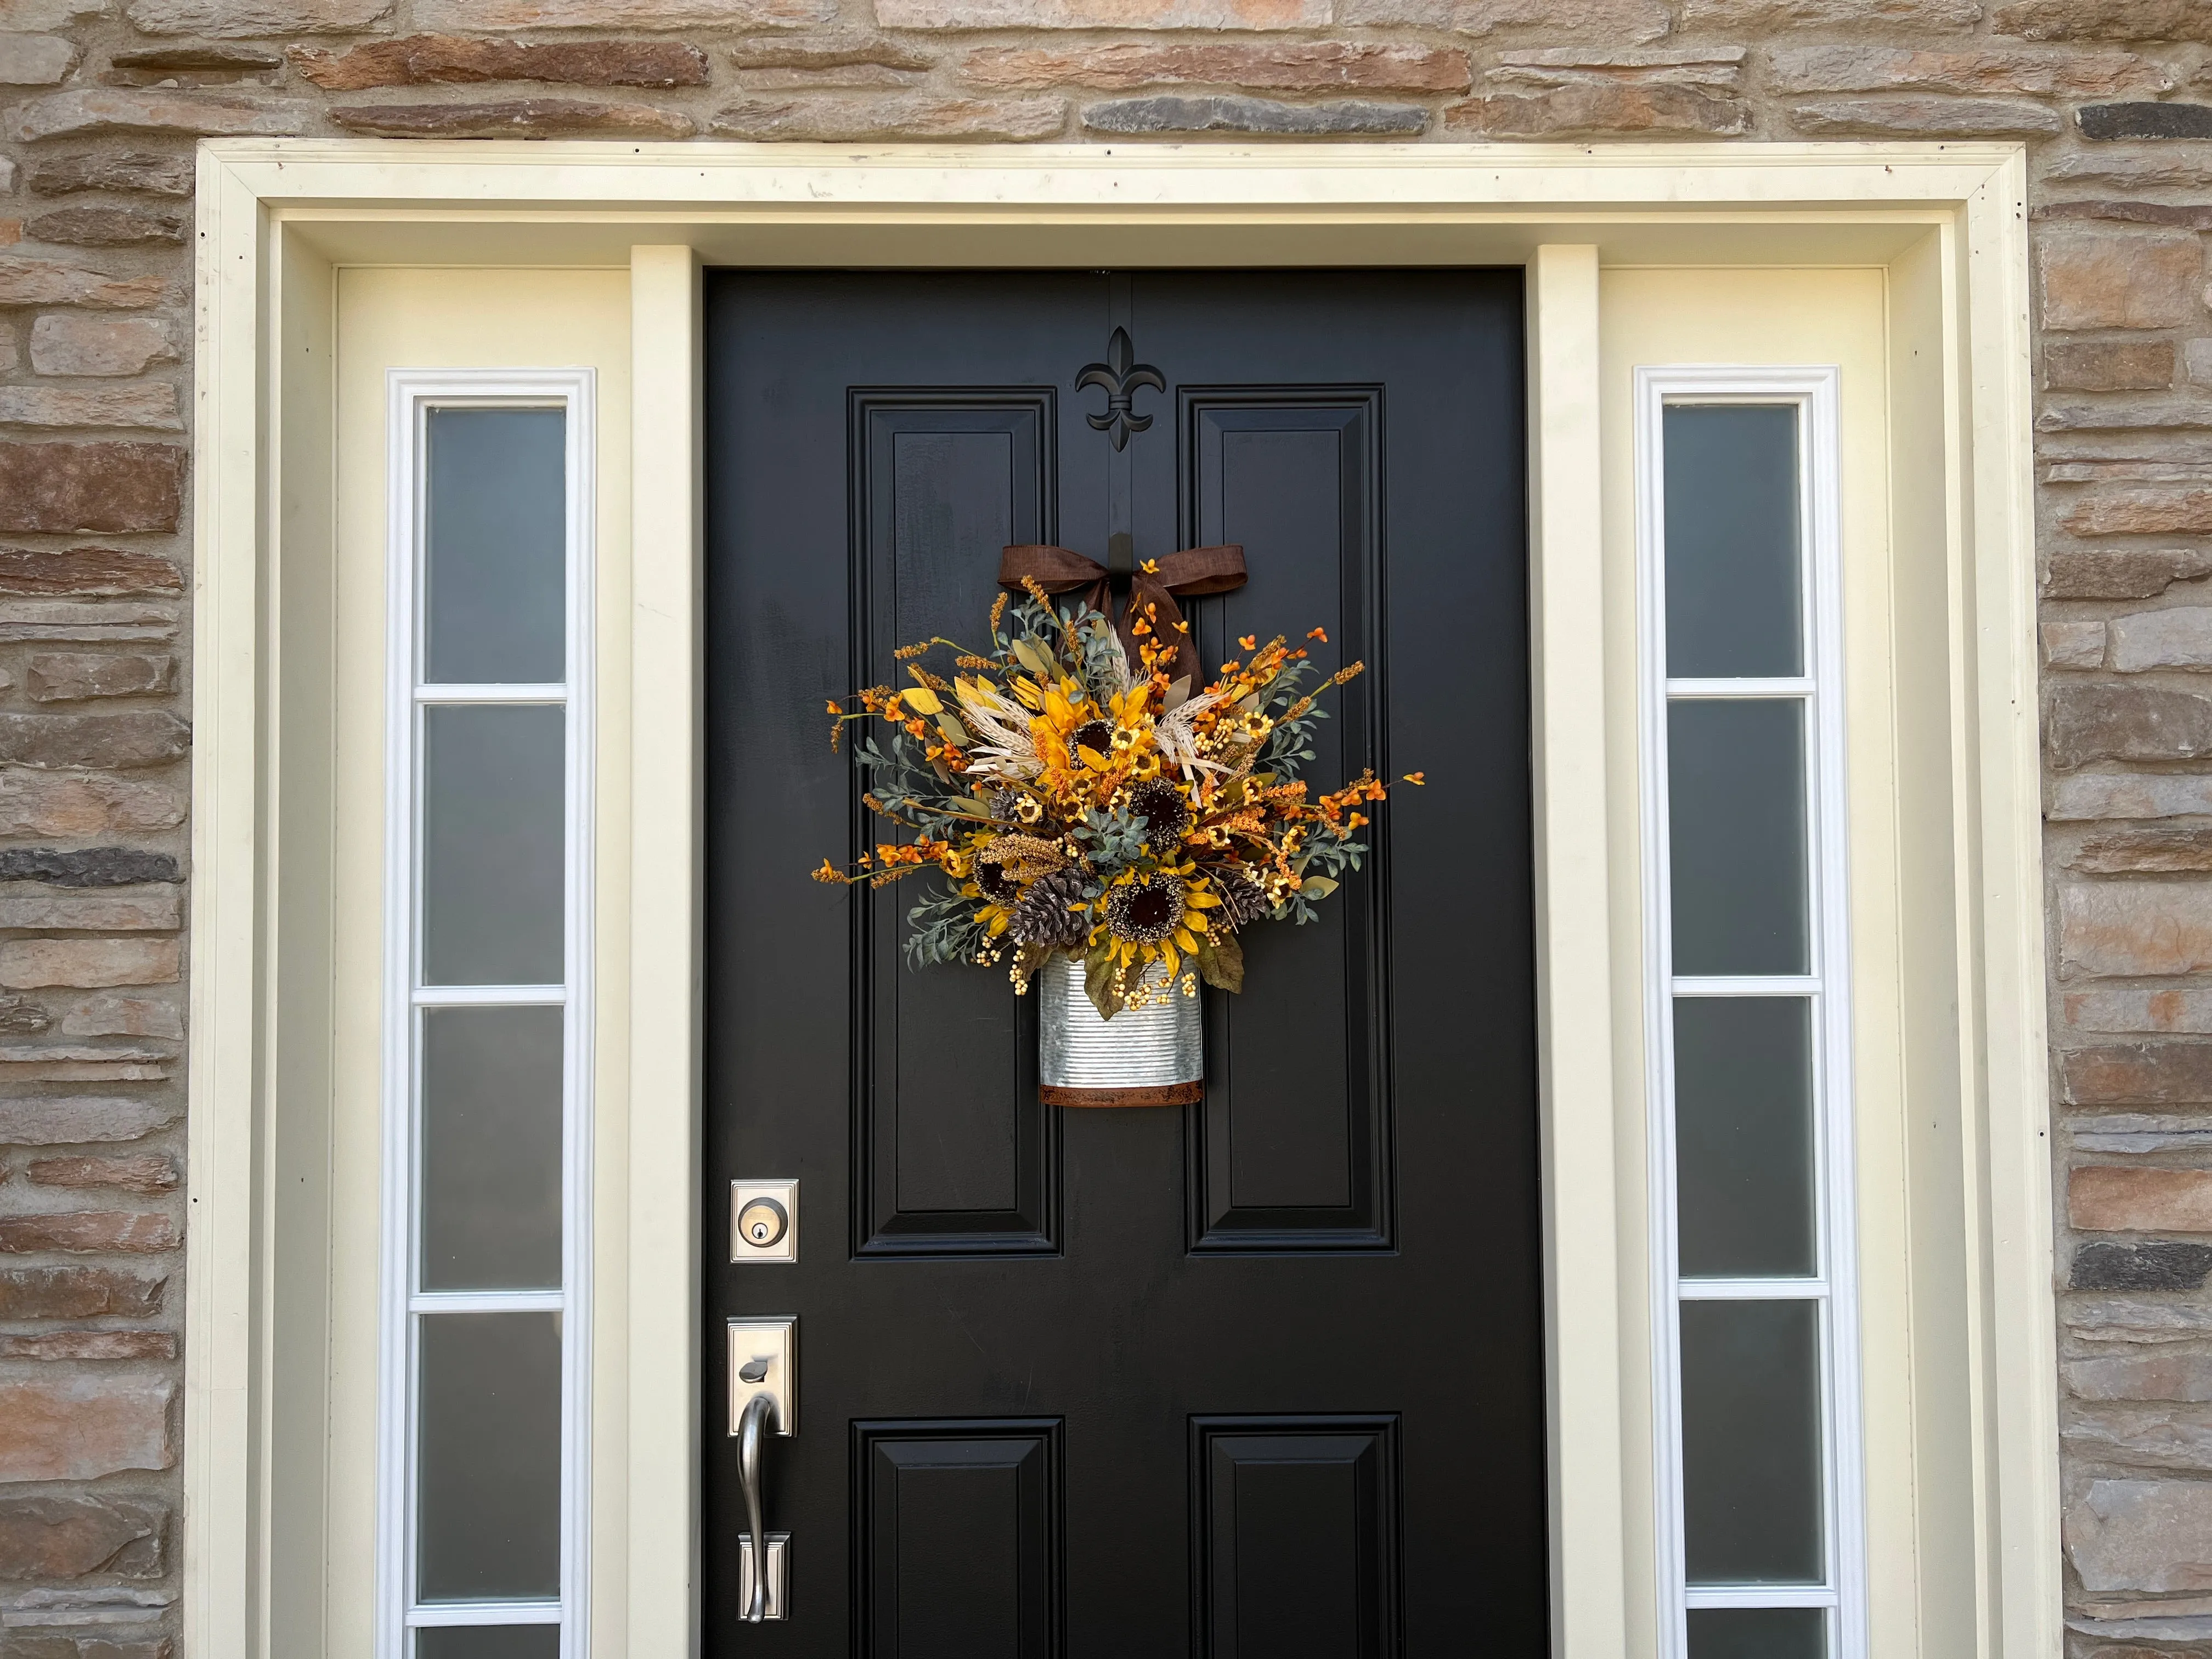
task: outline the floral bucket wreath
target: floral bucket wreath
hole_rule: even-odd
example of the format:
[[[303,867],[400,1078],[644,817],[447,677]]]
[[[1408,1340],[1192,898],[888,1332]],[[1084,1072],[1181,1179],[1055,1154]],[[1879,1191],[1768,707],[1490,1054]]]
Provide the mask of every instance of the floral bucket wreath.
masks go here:
[[[1006,963],[1018,995],[1057,957],[1080,969],[1082,988],[1099,1023],[1185,1002],[1194,1032],[1198,981],[1233,994],[1243,988],[1240,930],[1265,919],[1307,923],[1369,848],[1356,837],[1387,792],[1370,770],[1316,798],[1297,772],[1310,760],[1319,696],[1363,672],[1357,661],[1322,677],[1304,647],[1248,635],[1211,684],[1194,690],[1190,674],[1171,678],[1189,630],[1160,589],[1136,591],[1121,631],[1085,598],[1063,613],[1033,574],[1017,578],[1025,596],[1011,609],[1003,592],[991,611],[988,652],[938,637],[896,651],[914,684],[864,689],[851,708],[831,701],[833,749],[848,722],[875,722],[852,748],[869,781],[863,804],[914,837],[881,842],[848,872],[823,860],[816,880],[878,887],[923,870],[943,876],[941,888],[912,907],[904,951],[911,964]],[[951,653],[952,678],[933,672],[922,660],[939,649]]]

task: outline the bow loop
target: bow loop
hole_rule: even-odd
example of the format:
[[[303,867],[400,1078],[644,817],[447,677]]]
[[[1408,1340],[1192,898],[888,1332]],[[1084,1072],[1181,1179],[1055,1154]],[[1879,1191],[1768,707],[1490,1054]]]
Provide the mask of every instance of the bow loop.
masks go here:
[[[1140,662],[1139,641],[1149,634],[1159,653],[1159,667],[1172,673],[1188,633],[1176,599],[1221,593],[1243,586],[1247,577],[1243,546],[1233,544],[1182,550],[1140,564],[1129,576],[1129,601],[1119,617],[1113,613],[1110,575],[1105,567],[1079,553],[1054,544],[1021,544],[1003,548],[999,585],[1019,592],[1031,579],[1048,595],[1085,590],[1081,602],[1112,621],[1133,667]]]

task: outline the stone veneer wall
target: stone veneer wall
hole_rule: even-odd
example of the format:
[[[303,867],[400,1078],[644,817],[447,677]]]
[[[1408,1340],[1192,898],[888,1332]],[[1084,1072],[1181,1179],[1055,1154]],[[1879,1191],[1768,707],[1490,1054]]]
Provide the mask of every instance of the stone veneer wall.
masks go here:
[[[175,1624],[182,1208],[180,910],[187,759],[185,586],[191,145],[198,134],[1036,140],[1205,135],[1493,139],[2019,137],[2033,157],[2041,394],[2037,434],[2045,599],[2054,1083],[2069,1607],[2075,1659],[2212,1654],[2212,341],[2203,237],[2212,227],[2212,0],[0,0],[0,1654],[6,1659],[167,1659]]]

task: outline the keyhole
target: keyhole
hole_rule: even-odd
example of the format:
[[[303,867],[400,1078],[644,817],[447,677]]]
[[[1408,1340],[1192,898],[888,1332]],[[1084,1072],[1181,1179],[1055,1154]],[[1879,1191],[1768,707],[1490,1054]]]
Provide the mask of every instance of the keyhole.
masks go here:
[[[787,1231],[789,1222],[788,1215],[783,1206],[773,1198],[763,1195],[755,1197],[747,1201],[739,1213],[738,1230],[740,1237],[757,1249],[769,1249],[781,1243]]]

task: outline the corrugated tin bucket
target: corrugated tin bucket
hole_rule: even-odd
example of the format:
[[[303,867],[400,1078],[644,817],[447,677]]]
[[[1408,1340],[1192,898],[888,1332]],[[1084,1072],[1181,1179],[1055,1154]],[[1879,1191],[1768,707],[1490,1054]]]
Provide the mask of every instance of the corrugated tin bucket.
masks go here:
[[[1201,998],[1184,991],[1180,981],[1170,987],[1164,963],[1154,963],[1142,982],[1149,991],[1167,988],[1166,996],[1103,1020],[1085,993],[1083,962],[1076,957],[1056,952],[1036,974],[1035,983],[1040,997],[1040,1097],[1046,1104],[1078,1107],[1133,1107],[1194,1103],[1202,1097],[1203,1053]]]

